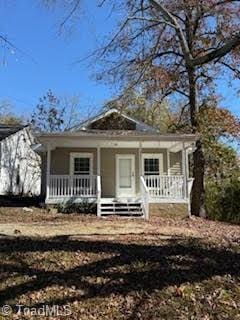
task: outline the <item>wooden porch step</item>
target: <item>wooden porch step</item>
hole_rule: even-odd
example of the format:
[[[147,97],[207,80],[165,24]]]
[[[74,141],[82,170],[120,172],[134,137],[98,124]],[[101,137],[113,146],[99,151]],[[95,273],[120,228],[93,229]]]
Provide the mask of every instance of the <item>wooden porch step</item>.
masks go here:
[[[132,205],[139,205],[142,203],[140,202],[130,202],[132,203],[124,202],[101,202],[102,205],[115,205],[115,206],[124,204],[125,205],[131,206]]]
[[[129,212],[114,212],[108,211],[110,212],[103,212],[100,214],[105,215],[124,215],[128,216],[130,215]],[[141,216],[142,218],[143,214],[142,212],[141,212],[131,212],[131,216]]]
[[[102,215],[116,215],[137,216],[143,216],[142,202],[138,201],[132,201],[130,202],[121,200],[111,199],[107,199],[107,201],[104,200],[106,199],[102,199],[100,205],[101,216]]]
[[[101,209],[106,210],[113,210],[111,209],[120,210],[140,210],[141,208],[141,206],[131,207],[122,206],[120,207],[114,207],[109,206],[105,207],[101,207]]]
[[[102,203],[101,206],[104,207],[111,207],[122,208],[120,207],[132,208],[139,207],[137,208],[141,207],[141,203],[128,204],[122,203],[115,204],[107,203],[108,204]]]

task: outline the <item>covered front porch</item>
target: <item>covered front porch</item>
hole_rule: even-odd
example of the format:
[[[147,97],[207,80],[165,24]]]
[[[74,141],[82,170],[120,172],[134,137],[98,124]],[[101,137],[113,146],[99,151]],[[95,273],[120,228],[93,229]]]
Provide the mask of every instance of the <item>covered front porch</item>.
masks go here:
[[[49,180],[49,193],[47,199],[48,203],[52,203],[58,200],[62,201],[63,199],[67,200],[71,199],[80,200],[83,198],[97,198],[98,192],[101,185],[101,176],[95,175],[50,175]],[[152,202],[159,200],[168,202],[170,199],[176,201],[180,201],[185,199],[184,188],[184,175],[151,175],[147,176],[141,176],[139,190],[143,182],[144,182],[149,192],[150,200]],[[115,198],[129,198],[136,197],[140,194],[125,196],[115,196]],[[104,198],[110,198],[112,197],[106,196]],[[102,194],[103,198],[105,196]]]
[[[137,204],[141,210],[137,210],[147,219],[149,215],[149,203],[163,202],[168,203],[188,203],[192,180],[189,177],[188,156],[192,151],[192,141],[172,140],[168,137],[162,141],[130,141],[109,140],[99,141],[80,141],[76,139],[58,139],[48,144],[46,162],[46,204],[53,204],[70,201],[77,202],[88,201],[97,203],[99,216],[113,212],[117,213],[121,211],[115,208],[124,208],[128,211]]]

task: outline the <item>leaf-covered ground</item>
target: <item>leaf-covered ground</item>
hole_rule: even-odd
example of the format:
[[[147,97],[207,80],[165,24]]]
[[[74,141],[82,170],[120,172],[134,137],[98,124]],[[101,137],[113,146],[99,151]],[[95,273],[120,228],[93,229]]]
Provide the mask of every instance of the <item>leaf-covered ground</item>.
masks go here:
[[[1,234],[0,243],[0,306],[7,304],[12,307],[14,313],[2,319],[44,319],[43,316],[16,315],[16,303],[29,307],[40,308],[44,305],[69,305],[72,313],[67,319],[87,320],[92,319],[144,319],[148,320],[155,319],[197,319],[201,320],[214,319],[240,319],[240,227],[198,219],[187,220],[154,218],[149,222],[134,220],[113,219],[101,220],[102,231],[98,233],[91,233],[93,229],[99,230],[99,222],[96,218],[82,217],[77,220],[73,217],[74,222],[80,229],[79,235],[70,235],[69,227],[66,227],[66,235],[44,236],[27,236],[23,233],[13,236]],[[133,225],[143,229],[141,233],[134,234]],[[125,234],[117,234],[123,227],[125,223]],[[58,316],[51,319],[66,319],[66,316]],[[45,222],[46,229],[50,226]],[[189,229],[192,233],[186,234]],[[29,229],[33,226],[29,223]]]

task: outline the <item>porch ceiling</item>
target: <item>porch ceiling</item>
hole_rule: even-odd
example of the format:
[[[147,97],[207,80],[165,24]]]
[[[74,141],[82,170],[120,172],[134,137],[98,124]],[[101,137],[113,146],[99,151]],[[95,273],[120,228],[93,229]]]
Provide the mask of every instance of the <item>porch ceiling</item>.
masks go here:
[[[197,135],[191,134],[156,134],[147,132],[132,130],[87,130],[80,130],[82,131],[71,132],[69,131],[53,133],[43,133],[38,135],[38,139],[53,138],[71,138],[86,139],[109,140],[113,139],[120,140],[132,140],[139,141],[148,140],[154,141],[152,140],[171,141],[194,141],[197,139]]]
[[[180,140],[175,139],[169,140],[150,140],[152,141],[142,139],[133,141],[129,139],[130,140],[104,139],[82,139],[78,137],[54,136],[49,137],[45,136],[41,136],[39,140],[46,151],[48,146],[52,149],[59,147],[68,148],[117,148],[157,148],[168,149],[172,152],[177,152],[183,149],[183,142],[184,144],[184,148],[191,148],[194,144],[194,139],[190,140],[186,139]]]

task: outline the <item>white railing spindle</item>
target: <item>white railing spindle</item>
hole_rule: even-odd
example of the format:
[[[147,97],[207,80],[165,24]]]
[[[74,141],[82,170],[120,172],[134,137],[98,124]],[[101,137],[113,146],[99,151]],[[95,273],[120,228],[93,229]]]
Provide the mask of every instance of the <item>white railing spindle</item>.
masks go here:
[[[173,176],[167,175],[148,175],[143,177],[145,181],[151,197],[156,198],[158,197],[163,198],[183,199],[184,197],[184,176],[180,175]]]
[[[86,175],[50,175],[49,192],[49,198],[75,197],[96,197],[97,193],[97,176],[93,175],[94,176]]]

